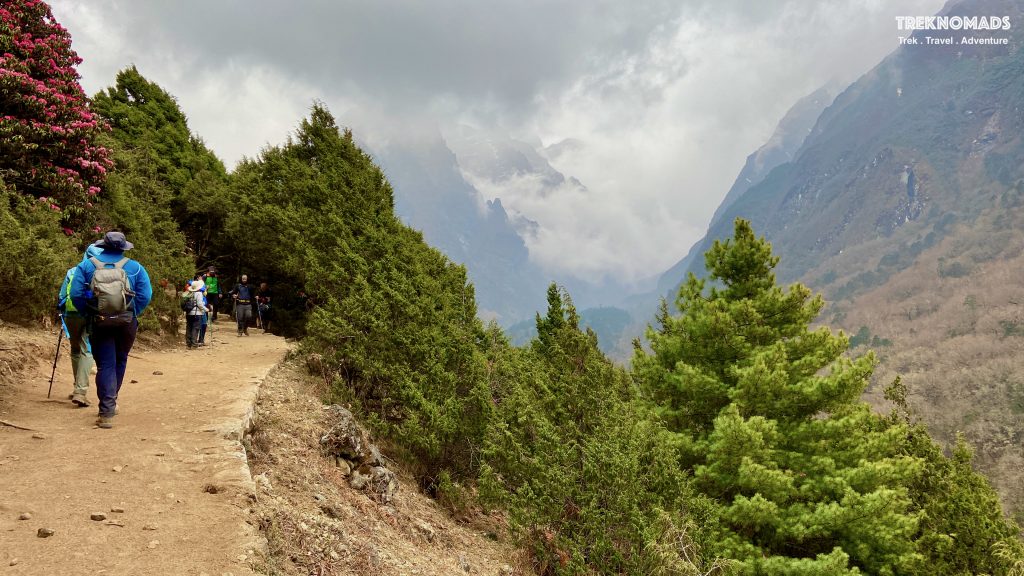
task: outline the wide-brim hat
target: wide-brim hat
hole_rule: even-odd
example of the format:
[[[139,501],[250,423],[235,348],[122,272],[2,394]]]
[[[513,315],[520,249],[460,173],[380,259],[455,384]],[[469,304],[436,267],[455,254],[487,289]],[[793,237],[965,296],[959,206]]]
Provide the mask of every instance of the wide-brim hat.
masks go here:
[[[204,282],[200,280],[193,280],[189,286],[189,290],[195,292],[202,291],[205,287]]]
[[[131,249],[135,246],[128,241],[123,233],[118,231],[110,231],[105,234],[103,239],[97,241],[92,245],[105,249],[121,251],[126,251]]]

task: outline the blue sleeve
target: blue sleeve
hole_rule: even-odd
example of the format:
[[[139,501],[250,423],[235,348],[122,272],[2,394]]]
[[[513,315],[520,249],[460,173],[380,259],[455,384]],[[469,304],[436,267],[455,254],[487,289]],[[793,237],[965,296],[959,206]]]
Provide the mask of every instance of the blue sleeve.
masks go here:
[[[76,309],[83,313],[88,310],[88,300],[87,289],[95,268],[91,262],[87,261],[83,261],[78,265],[71,284],[71,299]]]
[[[70,269],[66,274],[59,290],[58,295],[58,306],[63,313],[66,306],[67,294],[67,290],[70,278],[71,278],[73,269]]]
[[[138,269],[138,273],[132,278],[132,289],[135,293],[134,302],[136,316],[140,316],[152,299],[152,287],[148,273],[142,265],[137,263]]]

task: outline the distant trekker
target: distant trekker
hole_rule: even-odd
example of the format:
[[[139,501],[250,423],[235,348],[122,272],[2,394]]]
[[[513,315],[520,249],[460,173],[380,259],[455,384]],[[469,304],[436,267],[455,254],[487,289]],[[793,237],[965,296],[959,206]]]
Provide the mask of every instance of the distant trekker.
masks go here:
[[[186,313],[186,340],[187,348],[191,349],[199,346],[201,328],[203,316],[206,311],[206,304],[202,295],[202,291],[204,284],[202,280],[196,279],[189,284],[186,298],[191,300],[190,304]]]
[[[122,232],[111,231],[93,245],[102,249],[98,255],[85,259],[78,265],[71,283],[70,299],[77,310],[88,312],[91,329],[90,341],[97,368],[96,385],[100,408],[96,425],[101,428],[112,428],[117,409],[117,397],[123,383],[129,353],[134,343],[138,327],[138,317],[152,300],[152,289],[147,271],[141,264],[125,256],[124,252],[134,248]]]
[[[271,290],[266,282],[261,282],[257,291],[256,296],[260,325],[264,333],[268,333],[274,311],[271,302]]]
[[[248,323],[253,319],[253,306],[255,298],[255,292],[252,286],[248,282],[248,275],[241,275],[241,281],[230,292],[235,301],[235,308],[238,336],[248,336]]]
[[[217,272],[215,267],[211,266],[205,276],[204,281],[206,288],[206,297],[210,311],[210,321],[216,321],[220,302],[219,280],[217,276]]]
[[[202,316],[199,332],[198,342],[197,346],[206,346],[205,339],[210,319],[210,307],[207,294],[208,286],[204,285],[200,292],[205,310]]]

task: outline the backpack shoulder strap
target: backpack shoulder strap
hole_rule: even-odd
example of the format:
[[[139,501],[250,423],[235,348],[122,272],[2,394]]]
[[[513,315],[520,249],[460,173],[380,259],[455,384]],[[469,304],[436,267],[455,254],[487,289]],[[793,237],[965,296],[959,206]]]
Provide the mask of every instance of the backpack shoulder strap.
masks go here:
[[[96,257],[92,255],[89,259],[89,261],[94,265],[96,269],[100,269],[105,267],[105,263],[101,261]]]
[[[114,263],[114,268],[117,269],[121,269],[131,260],[127,257],[122,257],[121,259]]]

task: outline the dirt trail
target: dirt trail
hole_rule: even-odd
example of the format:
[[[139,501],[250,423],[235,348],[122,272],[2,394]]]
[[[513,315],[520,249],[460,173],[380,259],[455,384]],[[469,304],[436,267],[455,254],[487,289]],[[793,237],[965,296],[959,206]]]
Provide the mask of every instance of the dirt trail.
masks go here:
[[[0,425],[0,574],[41,575],[105,574],[110,575],[248,575],[260,542],[259,531],[248,524],[253,486],[239,438],[253,406],[259,383],[289,349],[283,338],[260,334],[238,338],[227,322],[221,320],[208,335],[209,346],[196,351],[132,352],[113,430],[94,428],[96,413],[95,389],[90,387],[91,408],[76,408],[67,400],[72,378],[66,347],[62,353],[51,401],[46,399],[52,357],[39,359],[25,370],[26,376],[4,391],[0,419],[33,429],[29,432]],[[22,344],[52,354],[54,346],[41,344],[41,333]],[[36,536],[40,527],[54,530],[48,539]],[[90,514],[105,512],[107,521],[91,521]],[[9,330],[0,333],[4,345],[13,339]],[[25,512],[31,519],[18,519]]]

